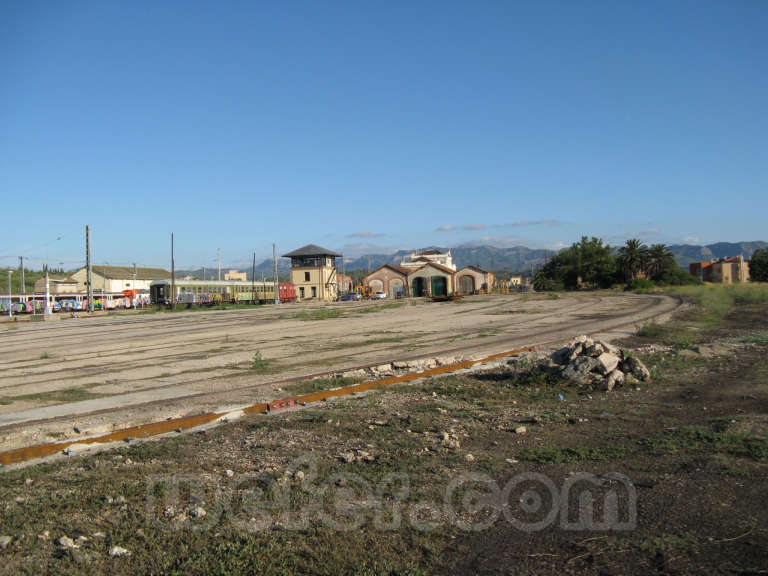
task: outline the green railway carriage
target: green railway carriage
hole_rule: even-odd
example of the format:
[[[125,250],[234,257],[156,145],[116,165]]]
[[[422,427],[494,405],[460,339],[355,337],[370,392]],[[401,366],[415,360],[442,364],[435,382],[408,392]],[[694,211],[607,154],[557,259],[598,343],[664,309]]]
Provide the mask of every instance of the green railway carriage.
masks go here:
[[[150,288],[150,295],[152,304],[163,305],[170,305],[173,301],[177,304],[194,305],[214,305],[224,303],[275,303],[275,288],[274,283],[270,282],[199,280],[175,280],[172,293],[171,279],[152,281]]]

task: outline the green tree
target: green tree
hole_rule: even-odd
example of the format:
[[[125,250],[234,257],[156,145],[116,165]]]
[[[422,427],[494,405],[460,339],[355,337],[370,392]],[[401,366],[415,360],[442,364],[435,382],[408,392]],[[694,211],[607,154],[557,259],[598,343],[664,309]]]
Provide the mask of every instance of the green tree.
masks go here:
[[[768,248],[763,248],[755,251],[750,259],[749,263],[750,279],[757,282],[768,282]]]
[[[646,272],[649,278],[656,282],[660,280],[664,274],[677,266],[673,253],[669,250],[665,244],[654,244],[648,250]]]
[[[626,281],[630,281],[641,273],[645,272],[648,260],[648,247],[638,239],[630,239],[619,250],[618,265],[623,274]]]
[[[563,286],[568,289],[574,289],[583,285],[599,287],[609,287],[614,283],[616,272],[616,263],[610,246],[603,244],[602,239],[594,237],[590,238],[583,236],[579,242],[553,256],[537,274],[534,280],[534,286],[537,290],[542,289],[554,289],[552,287]]]

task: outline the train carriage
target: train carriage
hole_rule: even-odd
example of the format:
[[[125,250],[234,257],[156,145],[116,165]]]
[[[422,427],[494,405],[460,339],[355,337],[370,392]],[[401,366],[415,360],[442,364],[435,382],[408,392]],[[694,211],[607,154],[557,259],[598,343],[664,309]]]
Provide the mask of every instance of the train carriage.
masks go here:
[[[150,288],[150,300],[153,305],[169,305],[173,302],[184,305],[212,305],[224,303],[257,303],[261,304],[274,303],[275,299],[275,287],[273,282],[226,281],[208,280],[176,280],[172,288],[171,279],[152,281]],[[279,283],[280,301],[295,301],[295,291],[292,284],[286,283]]]

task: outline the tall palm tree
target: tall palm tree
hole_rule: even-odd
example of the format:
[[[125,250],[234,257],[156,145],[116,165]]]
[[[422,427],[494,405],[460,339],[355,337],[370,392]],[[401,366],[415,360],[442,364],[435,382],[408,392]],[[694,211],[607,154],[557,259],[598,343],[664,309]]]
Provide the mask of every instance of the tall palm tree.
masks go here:
[[[665,244],[653,244],[648,250],[648,256],[647,275],[653,279],[658,279],[665,270],[675,265],[675,259],[673,253],[669,250]]]
[[[629,239],[625,245],[619,248],[619,263],[627,281],[632,279],[645,270],[648,257],[648,247],[638,239]]]

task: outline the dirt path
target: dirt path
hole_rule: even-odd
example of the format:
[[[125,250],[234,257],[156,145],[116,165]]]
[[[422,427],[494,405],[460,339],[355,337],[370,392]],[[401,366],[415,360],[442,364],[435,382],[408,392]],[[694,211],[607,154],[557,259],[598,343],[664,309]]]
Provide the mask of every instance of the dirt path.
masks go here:
[[[472,297],[460,303],[390,302],[292,305],[259,309],[70,319],[58,323],[6,325],[0,329],[0,343],[4,352],[0,361],[0,450],[74,436],[75,425],[83,434],[95,434],[130,425],[281,397],[283,381],[395,360],[449,354],[464,355],[497,353],[520,345],[542,344],[566,339],[583,332],[608,332],[670,312],[678,303],[668,297],[596,293],[563,295],[556,299],[545,295]],[[249,369],[255,353],[270,361],[270,369],[263,374]]]

